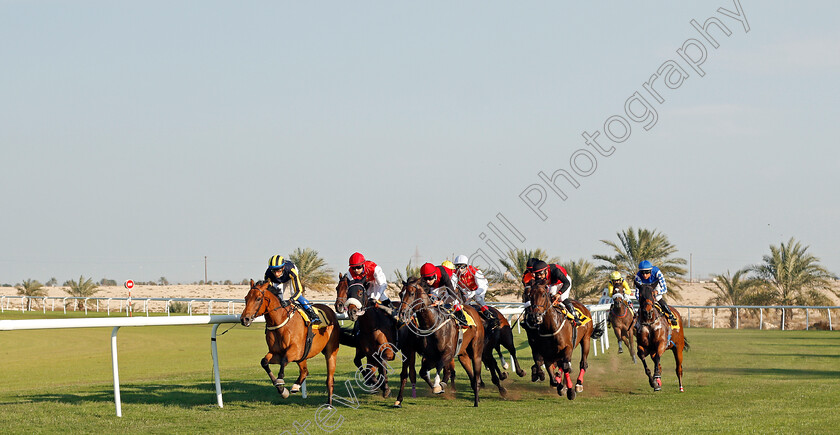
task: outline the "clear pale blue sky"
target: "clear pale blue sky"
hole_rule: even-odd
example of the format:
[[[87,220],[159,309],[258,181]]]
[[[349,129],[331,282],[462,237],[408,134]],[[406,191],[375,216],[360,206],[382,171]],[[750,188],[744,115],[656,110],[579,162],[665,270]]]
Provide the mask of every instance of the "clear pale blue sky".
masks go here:
[[[799,3],[742,0],[749,30],[717,9],[737,10],[732,0],[691,2],[364,2],[2,2],[0,17],[0,115],[4,121],[0,133],[0,283],[79,277],[192,282],[203,279],[206,255],[210,280],[260,278],[269,256],[302,247],[316,248],[336,270],[344,270],[349,254],[360,250],[390,273],[406,264],[417,248],[424,260],[439,262],[452,255],[489,249],[478,236],[501,211],[527,239],[520,247],[542,248],[566,260],[607,252],[600,239],[616,240],[616,232],[629,226],[654,228],[668,235],[686,259],[692,254],[695,277],[759,262],[770,246],[796,236],[834,272],[840,271],[838,118],[840,62],[840,4],[831,1]],[[610,157],[597,156],[597,168],[575,189],[563,184],[566,202],[548,191],[542,222],[518,196],[539,179],[538,174],[570,169],[569,156],[586,145],[580,134],[600,130],[611,115],[626,116],[624,102],[638,90],[657,112],[657,122],[647,131],[635,121],[628,140],[615,145]],[[689,75],[678,89],[660,88],[665,101],[658,104],[641,86],[668,60],[675,60]],[[701,78],[675,51],[692,37],[705,44],[707,54]],[[721,46],[715,50],[688,22],[716,16],[732,33],[710,30]]]

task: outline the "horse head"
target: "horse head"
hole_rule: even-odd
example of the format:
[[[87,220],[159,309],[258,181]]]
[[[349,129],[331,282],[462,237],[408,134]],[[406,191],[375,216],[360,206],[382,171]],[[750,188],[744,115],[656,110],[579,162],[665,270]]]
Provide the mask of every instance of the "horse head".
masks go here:
[[[399,318],[401,322],[408,323],[414,315],[416,313],[430,306],[431,302],[426,292],[420,284],[420,279],[416,277],[411,277],[404,282],[400,294],[401,303],[399,311]]]
[[[551,307],[551,303],[548,288],[548,282],[544,279],[534,279],[526,289],[523,299],[527,299],[530,303],[526,309],[526,322],[535,325],[540,325]]]
[[[619,317],[622,313],[624,305],[621,295],[617,293],[612,296],[612,301],[610,309],[610,312]]]
[[[245,307],[240,317],[240,323],[244,326],[249,326],[255,318],[265,314],[269,309],[269,295],[272,293],[265,294],[270,284],[268,281],[260,281],[256,283],[250,279],[250,288],[245,297]]]
[[[338,313],[343,313],[346,311],[349,319],[355,321],[360,315],[364,314],[362,302],[364,298],[368,283],[364,278],[360,279],[353,279],[347,274],[339,274],[339,279],[336,288],[336,297],[335,308]]]
[[[656,302],[655,292],[657,284],[642,284],[638,287],[639,291],[639,314],[643,323],[649,323],[658,317],[658,313],[655,306]]]

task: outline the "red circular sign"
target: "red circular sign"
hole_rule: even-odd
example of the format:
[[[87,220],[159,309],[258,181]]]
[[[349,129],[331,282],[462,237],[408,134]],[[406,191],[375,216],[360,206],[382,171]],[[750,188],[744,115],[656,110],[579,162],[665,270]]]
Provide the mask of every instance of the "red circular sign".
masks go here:
[[[125,285],[125,288],[130,289],[132,289],[134,286],[134,281],[132,280],[127,280],[124,285]]]

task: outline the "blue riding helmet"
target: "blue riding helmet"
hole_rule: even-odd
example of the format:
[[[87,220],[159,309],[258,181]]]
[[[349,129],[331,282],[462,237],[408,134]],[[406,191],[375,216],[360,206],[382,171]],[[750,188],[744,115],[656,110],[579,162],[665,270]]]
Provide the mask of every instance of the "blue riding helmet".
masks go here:
[[[639,263],[638,268],[640,271],[643,270],[651,270],[653,266],[652,265],[649,261],[645,260],[643,260],[643,261]]]

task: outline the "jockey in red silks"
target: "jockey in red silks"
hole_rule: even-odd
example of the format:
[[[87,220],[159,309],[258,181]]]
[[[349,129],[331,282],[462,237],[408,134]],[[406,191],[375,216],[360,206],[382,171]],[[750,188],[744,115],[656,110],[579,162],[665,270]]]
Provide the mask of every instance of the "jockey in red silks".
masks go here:
[[[533,263],[533,274],[536,279],[547,279],[549,287],[549,292],[554,302],[561,302],[564,306],[567,312],[576,322],[581,322],[577,312],[572,306],[569,297],[572,284],[567,272],[562,266],[555,264],[550,265],[540,260]]]
[[[481,270],[470,264],[467,256],[463,255],[456,256],[454,263],[456,268],[455,273],[453,277],[457,287],[463,294],[466,301],[471,303],[477,306],[479,311],[491,327],[498,325],[498,320],[494,312],[488,308],[485,302],[485,296],[489,286],[488,280],[484,276]]]
[[[386,276],[381,267],[371,261],[366,260],[361,253],[357,252],[352,254],[349,260],[349,273],[353,279],[365,279],[369,284],[367,297],[375,304],[382,304],[391,307],[391,301],[387,294],[387,283]]]
[[[457,294],[445,266],[437,266],[427,262],[421,266],[420,270],[421,280],[427,292],[431,295],[437,298],[436,304],[451,304],[454,316],[462,326],[466,326],[467,322],[462,309],[462,302],[457,298]]]

